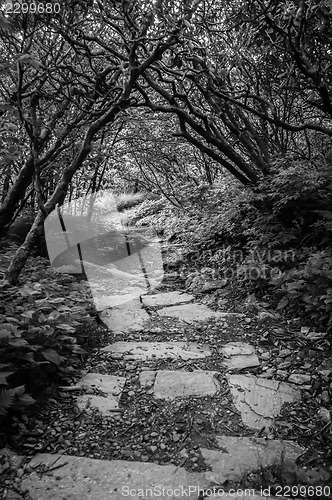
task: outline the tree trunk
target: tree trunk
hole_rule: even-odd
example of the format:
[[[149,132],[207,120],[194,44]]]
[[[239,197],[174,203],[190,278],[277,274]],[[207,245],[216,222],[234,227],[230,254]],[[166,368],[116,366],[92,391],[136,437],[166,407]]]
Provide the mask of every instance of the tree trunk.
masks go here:
[[[44,206],[45,214],[40,210],[37,215],[31,228],[22,246],[18,249],[5,274],[5,278],[12,284],[16,282],[32,250],[37,243],[42,230],[42,226],[46,217],[54,210],[57,204],[61,205],[66,197],[67,190],[73,176],[82,165],[91,150],[92,141],[96,133],[106,125],[114,120],[118,114],[130,104],[129,99],[123,99],[118,103],[114,104],[108,112],[102,117],[91,124],[86,133],[80,150],[70,165],[64,170],[55,190],[51,197]]]
[[[0,208],[0,236],[6,227],[10,223],[19,204],[24,195],[26,189],[32,181],[33,173],[33,168],[34,164],[32,158],[29,158],[23,167],[20,171],[18,177],[15,182],[11,188],[8,192]]]

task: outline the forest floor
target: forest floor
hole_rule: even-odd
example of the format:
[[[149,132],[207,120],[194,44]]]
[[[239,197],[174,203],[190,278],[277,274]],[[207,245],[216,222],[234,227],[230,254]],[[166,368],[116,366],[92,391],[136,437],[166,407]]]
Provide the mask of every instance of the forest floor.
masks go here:
[[[188,472],[205,474],[205,479],[223,486],[226,491],[230,488],[272,488],[271,493],[278,494],[278,489],[299,484],[316,488],[312,498],[328,498],[332,491],[325,489],[325,497],[317,487],[332,484],[332,432],[330,415],[332,384],[332,346],[324,334],[302,325],[299,318],[285,319],[267,304],[250,298],[239,300],[240,295],[231,285],[209,279],[204,269],[197,273],[184,265],[181,270],[166,274],[156,293],[167,296],[172,291],[190,294],[192,310],[203,305],[213,313],[202,322],[160,314],[160,308],[149,305],[143,306],[149,317],[149,326],[123,332],[109,329],[93,311],[90,323],[76,329],[77,342],[87,351],[76,362],[49,386],[45,383],[35,405],[13,419],[9,427],[0,431],[0,447],[7,450],[0,459],[0,485],[3,498],[34,498],[28,477],[35,471],[28,459],[41,453],[80,457],[91,459],[161,465],[172,465]],[[63,305],[71,305],[74,293],[84,314],[92,309],[92,299],[88,283],[70,275],[55,273],[43,258],[31,258],[21,277],[21,291],[26,287],[64,298]],[[232,376],[243,382],[247,380],[276,381],[278,388],[282,383],[293,388],[300,396],[277,411],[272,408],[257,425],[248,425],[246,413],[241,406],[236,382],[232,383]],[[214,453],[232,454],[239,447],[239,457],[243,454],[247,438],[260,442],[290,442],[298,447],[292,456],[281,456],[273,463],[264,455],[257,467],[242,465],[241,475],[223,471],[224,457]],[[217,392],[195,392],[191,381],[189,392],[182,397],[158,396],[153,385],[156,375],[175,371],[194,374],[199,371],[213,375]],[[114,410],[107,416],[88,401],[96,392],[77,385],[88,372],[114,376],[125,381]],[[141,358],[106,352],[102,349],[122,341],[134,343],[185,343],[199,351],[210,350],[206,356],[186,355],[162,356],[157,353]],[[228,367],[224,347],[241,343],[242,349],[251,348],[257,360],[250,366],[240,365],[234,369]],[[81,396],[87,398],[84,406],[76,404]],[[10,256],[10,252],[1,256],[2,265]],[[11,457],[12,453],[25,458],[22,462]],[[180,302],[176,300],[165,305],[171,308]],[[141,381],[144,371],[148,375],[145,384]],[[229,442],[226,438],[238,438],[243,441]],[[227,313],[222,320],[214,313]],[[307,496],[291,494],[279,489],[286,496]],[[26,302],[26,313],[31,309],[31,303]]]

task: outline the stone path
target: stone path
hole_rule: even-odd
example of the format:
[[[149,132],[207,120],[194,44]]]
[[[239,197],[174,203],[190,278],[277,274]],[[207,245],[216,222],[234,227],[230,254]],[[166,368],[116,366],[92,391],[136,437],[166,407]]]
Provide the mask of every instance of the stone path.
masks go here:
[[[300,400],[301,390],[295,385],[255,376],[244,371],[259,366],[260,362],[253,346],[245,342],[225,342],[220,349],[220,370],[206,370],[198,368],[173,370],[169,369],[152,370],[145,364],[155,360],[198,361],[207,362],[216,346],[175,340],[171,342],[144,341],[136,342],[126,340],[127,332],[140,332],[154,325],[150,315],[151,311],[161,318],[169,317],[176,318],[181,322],[198,325],[207,319],[222,323],[233,314],[214,312],[205,305],[194,303],[194,296],[178,292],[171,292],[143,296],[139,299],[130,297],[124,304],[121,300],[111,306],[106,300],[100,317],[112,331],[123,336],[123,340],[112,343],[101,350],[101,355],[112,361],[120,360],[138,363],[141,367],[139,376],[140,390],[148,390],[155,401],[162,400],[166,402],[221,397],[222,388],[221,379],[226,376],[235,407],[238,411],[244,425],[253,430],[268,431],[285,403]],[[216,498],[209,494],[209,488],[218,487],[227,489],[227,481],[239,482],[244,475],[287,459],[294,460],[305,451],[295,443],[265,438],[215,435],[211,448],[199,446],[199,452],[206,465],[206,470],[202,472],[188,472],[184,466],[162,465],[152,462],[113,460],[99,460],[66,455],[43,454],[35,456],[28,465],[30,473],[23,475],[22,488],[29,493],[32,500],[85,500],[97,498],[101,500],[117,500],[129,495],[131,499],[146,498],[163,497],[168,499],[183,498]],[[97,407],[103,416],[115,416],[123,410],[120,402],[127,378],[110,374],[87,373],[79,384],[82,394],[77,397],[77,403],[82,410],[88,412]],[[187,458],[187,452],[183,448],[184,465]],[[245,498],[240,493],[229,498]],[[164,495],[157,494],[164,487]]]

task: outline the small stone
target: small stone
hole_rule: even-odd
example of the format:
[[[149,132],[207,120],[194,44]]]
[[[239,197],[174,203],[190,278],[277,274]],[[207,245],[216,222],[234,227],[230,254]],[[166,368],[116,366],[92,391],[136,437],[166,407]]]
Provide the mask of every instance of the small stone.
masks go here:
[[[267,350],[266,352],[261,353],[259,357],[264,360],[268,360],[270,358],[270,354]]]
[[[292,351],[289,349],[281,349],[279,353],[279,357],[284,358],[292,354]]]
[[[150,437],[157,437],[158,435],[158,433],[154,431],[153,432],[152,431],[150,435],[152,436]]]
[[[245,318],[244,322],[245,320],[245,324],[246,322],[248,324],[252,322],[252,319],[250,318]]]
[[[321,394],[321,401],[327,405],[329,405],[331,403],[331,399],[329,395],[329,392],[327,390],[323,390]]]
[[[273,374],[270,372],[266,371],[264,374],[264,372],[260,374],[261,379],[262,378],[271,379],[273,378]]]
[[[290,375],[288,379],[289,382],[292,383],[299,385],[303,385],[311,382],[311,376],[309,375],[298,373],[294,373]]]
[[[132,390],[128,392],[128,396],[131,397],[135,396],[135,391],[132,391]]]
[[[153,445],[152,446],[151,444],[150,449],[153,453],[157,450],[157,446]]]
[[[178,442],[180,439],[180,437],[177,433],[173,432],[172,437],[174,442]]]
[[[282,370],[288,368],[292,365],[292,362],[290,361],[285,361],[279,364],[278,365],[279,369]]]
[[[324,407],[322,407],[318,412],[318,416],[322,421],[326,423],[330,423],[331,421],[331,414],[329,410]]]
[[[277,370],[276,375],[280,377],[287,377],[288,375],[288,373],[286,371],[282,370]]]
[[[16,475],[19,479],[20,478],[24,475],[24,470],[21,468],[17,470]]]

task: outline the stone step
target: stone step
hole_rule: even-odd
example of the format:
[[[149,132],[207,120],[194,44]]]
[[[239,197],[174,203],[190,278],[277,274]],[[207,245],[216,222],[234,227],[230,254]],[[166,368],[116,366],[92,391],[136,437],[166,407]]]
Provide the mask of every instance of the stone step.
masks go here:
[[[214,396],[220,391],[220,385],[216,377],[218,372],[198,370],[192,372],[163,370],[159,371],[152,371],[146,370],[140,373],[140,383],[142,387],[153,387],[153,395],[156,399],[173,400],[178,398]]]
[[[171,292],[161,293],[153,295],[146,295],[141,297],[144,306],[149,307],[160,307],[176,305],[184,303],[192,302],[194,300],[194,296],[186,293],[182,293],[177,291],[173,291]]]
[[[144,361],[148,359],[180,359],[184,360],[205,358],[211,355],[211,351],[207,345],[191,342],[122,342],[119,341],[109,345],[101,349],[102,352],[110,353],[111,357],[115,359],[136,360]]]
[[[140,500],[144,498],[155,498],[159,497],[174,500],[180,498],[189,498],[197,500],[200,488],[204,488],[208,486],[203,473],[195,473],[187,472],[184,468],[171,465],[158,465],[153,463],[118,461],[109,461],[64,455],[42,454],[34,457],[29,464],[34,470],[30,474],[24,475],[21,485],[22,490],[27,491],[33,500],[122,500],[127,497],[133,500]]]
[[[261,438],[249,437],[215,436],[216,446],[220,449],[200,449],[205,462],[211,470],[205,474],[205,478],[216,484],[223,484],[227,481],[241,482],[241,480],[245,475],[254,471],[261,470],[265,467],[275,466],[289,460],[295,462],[298,457],[304,452],[304,449],[291,441],[275,440],[268,440]]]
[[[105,293],[104,287],[101,293],[101,290],[97,296],[97,292],[95,292],[94,297],[94,303],[97,311],[100,312],[106,309],[110,309],[132,301],[137,299],[145,293],[144,289],[137,286],[131,286],[125,288],[122,292],[112,293]]]
[[[85,393],[77,398],[77,403],[80,409],[97,408],[105,416],[109,416],[119,409],[119,402],[126,380],[125,378],[111,375],[104,375],[96,373],[89,373],[83,377],[79,385]]]
[[[182,467],[171,465],[161,465],[153,463],[116,460],[112,461],[58,454],[40,454],[35,456],[19,470],[25,459],[5,449],[0,451],[0,457],[5,456],[20,474],[15,481],[15,487],[6,489],[6,498],[12,498],[16,500],[23,500],[23,496],[17,491],[24,492],[24,499],[28,495],[30,500],[87,500],[95,499],[102,500],[122,500],[126,497],[136,500],[152,498],[166,498],[170,500],[181,498],[189,498],[193,500],[219,498],[246,500],[249,496],[254,500],[271,499],[269,487],[263,491],[240,487],[230,490],[223,478],[233,479],[246,472],[255,471],[259,461],[255,459],[258,449],[260,458],[273,465],[284,456],[292,461],[300,453],[300,449],[288,442],[276,441],[266,442],[262,439],[244,438],[234,438],[227,436],[220,436],[217,443],[223,447],[223,451],[201,450],[212,471],[188,472]]]
[[[110,309],[103,310],[100,314],[100,318],[107,327],[114,333],[129,333],[132,331],[142,331],[147,328],[150,322],[150,317],[144,309],[142,309],[142,305],[139,298],[135,298]]]
[[[249,344],[242,342],[230,342],[223,346],[220,350],[224,357],[223,363],[228,370],[242,369],[256,367],[260,365],[259,360],[255,352],[255,348]]]
[[[229,374],[227,378],[233,398],[234,404],[241,413],[241,417],[244,424],[253,429],[270,428],[273,422],[273,418],[280,414],[281,409],[284,403],[291,403],[301,399],[301,391],[297,388],[290,384],[271,379],[269,380],[251,375]]]
[[[208,307],[203,304],[193,303],[195,304],[172,305],[174,306],[164,307],[156,312],[161,316],[174,317],[189,323],[193,323],[195,321],[203,321],[211,319],[226,320],[230,315],[230,313],[218,312],[213,311]]]

